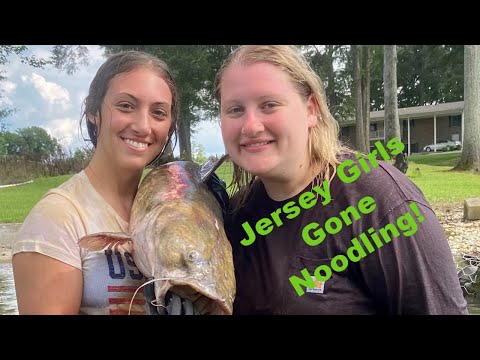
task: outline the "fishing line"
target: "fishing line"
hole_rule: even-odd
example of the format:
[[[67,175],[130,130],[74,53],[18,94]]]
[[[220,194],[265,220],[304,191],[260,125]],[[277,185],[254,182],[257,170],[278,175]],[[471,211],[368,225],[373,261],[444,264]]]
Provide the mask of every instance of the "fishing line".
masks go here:
[[[166,280],[177,279],[186,278],[186,276],[182,276],[184,277],[177,277],[163,278],[151,279],[146,282],[137,288],[132,297],[129,307],[128,315],[130,315],[131,309],[133,302],[134,299],[138,291],[144,286],[156,281],[162,281]],[[161,305],[156,303],[157,299],[155,299],[151,301],[150,304],[156,307],[160,307],[167,308],[163,305]]]

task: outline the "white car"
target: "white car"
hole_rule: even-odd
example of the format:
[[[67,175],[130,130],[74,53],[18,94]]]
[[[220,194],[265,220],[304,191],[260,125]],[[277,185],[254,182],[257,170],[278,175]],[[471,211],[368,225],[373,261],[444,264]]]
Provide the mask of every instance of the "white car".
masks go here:
[[[423,150],[428,152],[432,151],[436,148],[437,151],[442,150],[442,149],[447,147],[448,146],[455,148],[457,147],[461,147],[462,143],[460,141],[446,140],[438,140],[436,144],[430,144],[423,147]]]

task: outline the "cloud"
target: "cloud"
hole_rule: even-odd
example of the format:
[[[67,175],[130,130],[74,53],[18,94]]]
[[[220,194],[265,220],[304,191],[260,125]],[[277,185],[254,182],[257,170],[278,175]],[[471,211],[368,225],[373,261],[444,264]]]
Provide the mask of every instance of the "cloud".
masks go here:
[[[15,83],[14,83],[10,81],[6,80],[0,83],[0,107],[5,107],[5,106],[9,107],[13,105],[13,101],[11,100],[10,96],[15,93],[16,87],[17,87]]]
[[[205,153],[207,156],[214,155],[221,155],[225,153],[225,149],[222,138],[221,134],[221,130],[218,122],[208,121],[202,121],[195,127],[194,132],[192,136],[191,142],[193,143],[202,144],[205,148]]]
[[[43,126],[48,133],[52,136],[56,138],[63,147],[67,149],[71,147],[78,138],[79,126],[78,121],[70,118],[63,118],[61,119],[56,119],[50,120],[47,124]]]
[[[44,77],[35,73],[32,73],[31,76],[26,75],[22,75],[21,78],[23,82],[28,84],[32,84],[39,93],[41,97],[45,100],[50,104],[61,104],[64,108],[68,108],[70,105],[70,98],[69,91],[60,85],[56,83],[47,81]]]

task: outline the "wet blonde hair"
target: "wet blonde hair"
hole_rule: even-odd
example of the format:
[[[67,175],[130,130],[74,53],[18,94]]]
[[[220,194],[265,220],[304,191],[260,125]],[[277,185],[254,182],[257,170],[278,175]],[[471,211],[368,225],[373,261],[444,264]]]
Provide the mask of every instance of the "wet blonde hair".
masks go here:
[[[320,169],[314,181],[319,182],[323,179],[330,181],[334,177],[339,161],[337,155],[347,149],[343,147],[339,138],[339,124],[331,114],[327,104],[325,92],[322,81],[296,46],[284,45],[244,45],[235,49],[224,62],[218,72],[215,79],[215,97],[221,106],[221,84],[223,75],[229,67],[236,64],[245,65],[250,65],[261,62],[271,64],[286,73],[299,94],[306,101],[312,95],[316,103],[316,112],[317,122],[315,126],[309,129],[308,144],[308,151],[311,169]],[[254,176],[233,163],[232,191],[244,190],[237,208],[241,206],[247,197]]]

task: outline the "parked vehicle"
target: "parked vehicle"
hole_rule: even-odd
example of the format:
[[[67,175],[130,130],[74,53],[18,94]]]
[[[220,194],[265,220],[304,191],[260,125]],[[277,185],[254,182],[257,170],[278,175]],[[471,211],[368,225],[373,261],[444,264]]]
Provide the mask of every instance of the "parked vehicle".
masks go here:
[[[462,144],[461,141],[445,140],[438,140],[436,144],[432,144],[426,145],[423,149],[423,150],[428,152],[433,151],[436,149],[438,151],[448,147],[450,147],[454,149],[461,149]]]

